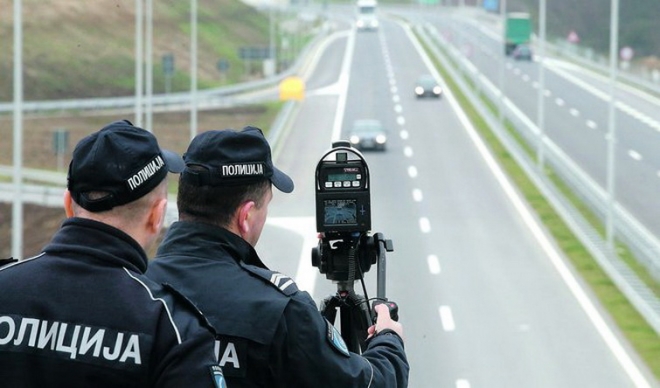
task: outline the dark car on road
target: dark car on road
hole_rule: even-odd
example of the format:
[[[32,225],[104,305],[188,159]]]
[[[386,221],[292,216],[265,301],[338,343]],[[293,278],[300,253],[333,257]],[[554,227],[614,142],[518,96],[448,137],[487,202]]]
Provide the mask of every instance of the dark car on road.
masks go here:
[[[513,50],[512,54],[513,58],[517,60],[524,60],[531,61],[533,58],[533,53],[530,47],[526,45],[519,45]]]
[[[427,97],[433,97],[437,98],[441,97],[442,93],[442,89],[435,78],[431,74],[426,74],[420,76],[417,80],[414,90],[415,94],[418,98]]]
[[[354,122],[348,133],[349,140],[352,146],[360,150],[379,150],[383,151],[386,149],[387,139],[387,132],[380,121],[375,119],[361,119]]]

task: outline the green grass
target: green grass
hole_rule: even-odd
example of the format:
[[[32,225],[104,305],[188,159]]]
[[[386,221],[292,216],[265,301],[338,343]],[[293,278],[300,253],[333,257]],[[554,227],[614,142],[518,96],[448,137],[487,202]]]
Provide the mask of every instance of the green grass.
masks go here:
[[[502,144],[428,47],[419,39],[422,45],[472,123],[508,175],[519,189],[580,275],[585,280],[604,307],[656,377],[660,379],[660,337],[623,295],[538,189]],[[551,170],[550,175],[553,180],[587,218],[602,233],[603,227],[600,221],[567,187]],[[637,261],[625,246],[618,244],[618,249],[624,259],[654,290],[657,295],[660,291],[660,286]],[[509,124],[508,129],[532,157],[534,152]],[[496,107],[489,101],[488,105],[495,113]]]

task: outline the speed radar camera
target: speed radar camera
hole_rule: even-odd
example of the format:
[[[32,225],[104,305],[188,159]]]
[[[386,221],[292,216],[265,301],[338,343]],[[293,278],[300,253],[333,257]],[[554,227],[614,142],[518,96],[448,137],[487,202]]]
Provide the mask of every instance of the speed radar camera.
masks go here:
[[[364,232],[368,232],[371,228],[370,187],[368,166],[362,154],[346,141],[333,142],[333,148],[326,152],[320,160],[316,169],[316,215],[317,231],[325,234]]]
[[[322,314],[333,326],[339,310],[341,335],[350,351],[357,352],[366,348],[367,328],[374,324],[374,316],[368,306],[372,300],[367,297],[364,275],[372,265],[378,263],[377,282],[377,302],[387,302],[385,295],[385,254],[393,250],[392,242],[379,233],[370,236],[371,222],[370,179],[368,166],[362,154],[347,141],[340,141],[332,144],[332,148],[323,155],[318,162],[315,175],[316,197],[316,218],[317,230],[320,234],[318,246],[312,248],[311,263],[328,279],[337,283],[337,292],[334,296],[324,299],[320,308]],[[364,295],[356,294],[353,284],[359,280],[363,285]]]

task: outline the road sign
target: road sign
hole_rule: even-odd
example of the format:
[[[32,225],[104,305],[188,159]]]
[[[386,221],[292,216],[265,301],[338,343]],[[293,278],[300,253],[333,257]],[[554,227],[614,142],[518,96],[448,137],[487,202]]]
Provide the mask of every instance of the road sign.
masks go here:
[[[571,43],[575,44],[579,43],[580,39],[576,31],[575,30],[571,30],[567,38],[568,42]]]
[[[239,57],[243,60],[261,60],[271,58],[270,48],[268,47],[246,46],[248,47],[239,47]]]
[[[162,58],[162,62],[163,70],[166,76],[172,76],[174,72],[174,55],[170,53],[171,54],[164,54]]]
[[[217,63],[217,69],[222,73],[226,73],[228,70],[230,65],[228,60],[224,59],[220,59]]]
[[[622,60],[626,61],[630,61],[633,57],[634,56],[634,52],[632,48],[628,46],[624,46],[626,47],[621,48],[620,52],[620,56]]]
[[[300,101],[304,99],[305,87],[304,81],[298,77],[292,76],[285,79],[281,82],[279,86],[279,90],[280,100],[295,100]]]
[[[499,1],[497,0],[483,0],[483,7],[486,11],[493,12],[497,12],[499,9]]]
[[[62,155],[67,153],[69,140],[69,132],[65,129],[56,129],[53,134],[53,150],[56,155]]]
[[[65,129],[56,129],[53,133],[53,149],[56,156],[57,164],[57,170],[62,172],[64,164],[64,155],[68,152],[69,138],[69,131]]]

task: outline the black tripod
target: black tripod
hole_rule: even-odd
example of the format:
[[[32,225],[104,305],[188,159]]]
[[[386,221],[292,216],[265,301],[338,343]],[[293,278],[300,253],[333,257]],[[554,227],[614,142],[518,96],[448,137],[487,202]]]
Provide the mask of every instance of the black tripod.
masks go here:
[[[372,319],[371,313],[368,307],[368,302],[365,297],[359,295],[354,292],[353,285],[346,282],[338,282],[338,290],[336,294],[323,300],[320,309],[322,314],[330,323],[334,325],[336,319],[337,309],[339,309],[340,315],[340,327],[341,335],[345,342],[349,351],[359,353],[364,348],[367,334],[367,329],[371,325]]]
[[[359,354],[364,349],[367,335],[367,330],[374,322],[368,300],[363,275],[373,263],[377,262],[377,301],[388,301],[385,295],[386,269],[386,252],[393,251],[392,240],[384,240],[382,233],[376,233],[373,237],[365,236],[356,239],[352,238],[345,238],[333,246],[328,242],[321,242],[312,255],[312,264],[320,269],[322,273],[326,273],[326,277],[337,282],[337,293],[323,300],[320,307],[321,314],[334,326],[338,309],[340,314],[340,326],[341,335],[349,351]],[[355,293],[354,284],[357,279],[362,281],[364,296]]]

